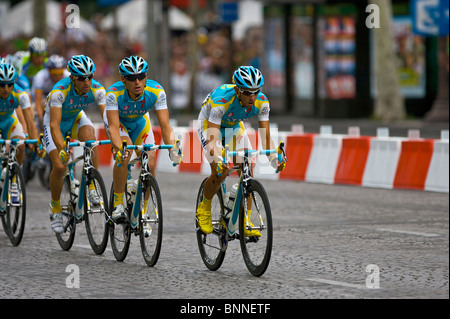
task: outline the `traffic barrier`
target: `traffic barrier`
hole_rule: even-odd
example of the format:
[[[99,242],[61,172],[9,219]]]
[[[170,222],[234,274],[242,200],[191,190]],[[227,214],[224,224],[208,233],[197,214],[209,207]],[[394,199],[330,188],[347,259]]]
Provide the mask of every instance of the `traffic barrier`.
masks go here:
[[[288,135],[286,138],[286,155],[288,159],[288,164],[283,172],[280,173],[280,179],[292,179],[301,181],[305,181],[306,177],[306,173],[310,158],[314,142],[314,138],[315,134],[296,134],[292,135]]]
[[[449,149],[448,130],[447,132],[447,139],[434,141],[433,153],[427,176],[425,183],[425,190],[432,191],[449,193]]]
[[[424,190],[427,175],[433,152],[433,140],[406,140],[402,142],[402,147],[398,165],[394,181],[394,188],[411,189]]]
[[[370,147],[370,137],[347,137],[342,139],[342,146],[334,179],[334,183],[341,184],[361,185],[364,171]]]

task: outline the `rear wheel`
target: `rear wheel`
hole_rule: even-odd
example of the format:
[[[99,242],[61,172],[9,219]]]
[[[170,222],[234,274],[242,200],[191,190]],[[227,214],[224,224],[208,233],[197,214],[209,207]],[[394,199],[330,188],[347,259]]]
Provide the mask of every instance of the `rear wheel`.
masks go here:
[[[224,204],[221,189],[214,196],[211,203],[211,212],[213,227],[213,232],[210,234],[206,234],[201,231],[198,225],[198,221],[196,218],[196,233],[199,250],[202,260],[208,269],[214,271],[219,269],[224,261],[226,249],[227,248],[226,229],[225,223],[223,220]],[[198,192],[195,212],[203,198],[203,192],[207,177],[202,183]]]

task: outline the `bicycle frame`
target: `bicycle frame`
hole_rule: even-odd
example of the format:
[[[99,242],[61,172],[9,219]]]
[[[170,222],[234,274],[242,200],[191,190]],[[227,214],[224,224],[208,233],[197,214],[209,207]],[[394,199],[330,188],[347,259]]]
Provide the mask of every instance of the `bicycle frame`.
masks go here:
[[[74,167],[79,161],[83,160],[83,172],[81,178],[78,195],[77,202],[75,206],[75,217],[77,221],[82,220],[84,213],[84,208],[85,196],[86,192],[80,190],[84,190],[88,186],[86,182],[86,177],[90,171],[93,167],[91,159],[91,152],[96,146],[110,144],[110,140],[103,140],[97,141],[91,140],[83,142],[78,141],[76,142],[70,142],[70,138],[66,136],[66,151],[68,152],[70,147],[75,147],[79,146],[83,147],[83,154],[71,160],[68,164],[68,172],[71,184],[74,180]],[[86,201],[88,206],[87,209],[90,210],[90,202]]]
[[[235,235],[237,228],[239,213],[242,196],[246,197],[250,197],[249,182],[252,178],[250,171],[250,164],[255,157],[261,155],[268,155],[276,153],[278,157],[279,162],[287,161],[284,149],[284,143],[281,143],[279,149],[265,150],[251,150],[235,151],[229,152],[228,144],[225,148],[224,164],[228,165],[228,157],[238,156],[243,158],[242,168],[242,172],[239,179],[237,192],[230,218],[229,219],[227,227],[228,236],[232,237]],[[234,166],[229,170],[229,174],[236,171],[241,170],[241,166]],[[223,198],[226,192],[226,185],[225,180],[222,183],[221,187]],[[247,212],[246,201],[244,203],[244,212]]]
[[[131,178],[131,172],[130,168],[140,161],[141,166],[138,178],[142,181],[146,180],[146,176],[151,175],[151,173],[148,169],[148,165],[149,157],[147,151],[154,151],[162,149],[172,149],[173,145],[155,145],[151,144],[135,145],[129,145],[127,146],[125,142],[122,149],[137,150],[141,152],[140,156],[128,163],[128,180],[132,179]],[[134,229],[138,226],[139,222],[139,214],[142,192],[141,187],[141,183],[138,183],[138,187],[136,190],[136,195],[130,215],[130,223],[132,228]]]
[[[0,210],[3,211],[6,209],[6,205],[8,197],[9,183],[9,173],[15,163],[17,163],[16,159],[16,155],[17,147],[23,144],[35,144],[39,142],[35,139],[23,140],[18,139],[14,139],[10,140],[0,139],[0,145],[2,145],[0,152],[0,162],[3,163],[6,159],[7,163],[8,169],[7,169],[3,187],[0,196]],[[8,144],[10,147],[8,153],[6,149]]]

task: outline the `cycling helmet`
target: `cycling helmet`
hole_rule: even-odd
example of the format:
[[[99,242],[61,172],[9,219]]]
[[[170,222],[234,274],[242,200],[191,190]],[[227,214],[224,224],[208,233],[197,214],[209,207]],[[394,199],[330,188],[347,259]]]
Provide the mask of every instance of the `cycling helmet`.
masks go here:
[[[28,48],[31,53],[43,54],[44,53],[47,51],[47,42],[46,40],[42,38],[34,37],[29,42]]]
[[[65,68],[66,64],[66,59],[65,61],[64,57],[57,55],[51,55],[48,59],[46,66],[49,69],[60,69]]]
[[[252,66],[240,66],[234,73],[232,79],[233,83],[239,88],[246,89],[258,89],[263,86],[264,82],[264,78],[261,72],[257,69]]]
[[[119,71],[122,76],[134,75],[148,72],[148,63],[141,57],[135,56],[131,56],[123,59],[119,65]]]
[[[14,82],[17,77],[17,73],[15,69],[11,64],[7,63],[4,63],[0,64],[0,82],[4,82],[6,83],[10,82]]]
[[[82,76],[84,77],[89,76],[93,74],[95,70],[95,65],[92,59],[84,55],[75,55],[77,56],[72,56],[70,60],[68,61],[67,68],[72,75],[75,76]]]

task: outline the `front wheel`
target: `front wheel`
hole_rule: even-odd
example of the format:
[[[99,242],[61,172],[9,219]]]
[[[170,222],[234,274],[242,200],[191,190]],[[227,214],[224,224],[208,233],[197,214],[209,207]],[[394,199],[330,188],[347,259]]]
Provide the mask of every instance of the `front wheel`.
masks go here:
[[[149,174],[143,183],[140,179],[141,192],[139,202],[140,202],[139,223],[139,233],[141,250],[146,264],[151,267],[157,263],[161,251],[163,228],[163,209],[162,205],[161,194],[156,179]]]
[[[12,244],[15,246],[19,245],[22,239],[25,227],[26,211],[26,194],[24,177],[18,164],[14,163],[10,171],[9,180],[9,190],[7,198],[7,204],[4,215],[2,215],[2,220],[3,226]]]
[[[108,212],[108,202],[106,188],[102,177],[98,170],[92,168],[89,173],[90,175],[88,185],[86,185],[86,190],[84,207],[85,225],[89,242],[93,250],[96,254],[101,255],[105,250],[107,245],[108,239],[109,228],[107,212]],[[90,195],[89,184],[93,184],[98,197],[99,203],[96,205],[90,202]]]
[[[271,211],[268,197],[261,183],[255,180],[251,180],[249,188],[250,192],[250,197],[242,197],[239,218],[239,228],[241,248],[245,264],[252,275],[257,276],[262,276],[267,269],[271,257],[273,236]]]

